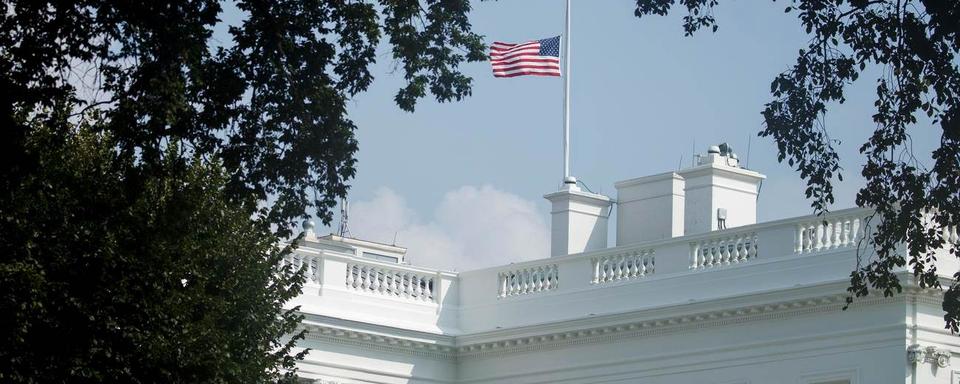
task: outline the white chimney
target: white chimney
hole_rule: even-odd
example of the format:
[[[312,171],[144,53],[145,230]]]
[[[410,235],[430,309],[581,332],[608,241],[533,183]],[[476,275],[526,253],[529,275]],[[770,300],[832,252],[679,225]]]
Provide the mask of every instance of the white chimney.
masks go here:
[[[659,174],[617,182],[615,186],[617,190],[617,225],[616,242],[617,246],[646,241],[670,238],[684,235],[684,179],[678,174],[673,172]]]
[[[563,190],[543,196],[552,203],[551,218],[551,256],[560,256],[607,248],[607,224],[612,202],[610,198],[606,196],[582,191],[574,184],[565,183]]]
[[[685,183],[684,192],[685,205],[684,212],[684,233],[688,235],[752,224],[756,223],[757,206],[756,201],[760,185],[765,176],[757,172],[741,168],[737,155],[725,144],[718,146],[711,146],[706,156],[700,156],[697,166],[679,171],[679,175],[683,178]]]

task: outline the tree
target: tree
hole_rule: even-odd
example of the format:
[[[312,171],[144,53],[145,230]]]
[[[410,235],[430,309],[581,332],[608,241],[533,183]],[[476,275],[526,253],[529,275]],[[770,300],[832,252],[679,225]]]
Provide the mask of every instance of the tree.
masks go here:
[[[145,178],[161,167],[167,143],[180,143],[186,157],[218,158],[228,170],[228,196],[256,196],[251,210],[278,227],[278,234],[286,237],[311,205],[325,224],[332,219],[330,208],[347,192],[346,181],[354,175],[355,126],[347,116],[346,103],[353,96],[367,89],[373,79],[368,67],[376,60],[375,50],[385,34],[408,85],[397,92],[396,101],[401,108],[413,112],[417,100],[430,93],[439,101],[458,100],[470,94],[471,80],[457,70],[462,62],[486,59],[481,37],[469,31],[469,0],[430,0],[424,5],[418,0],[342,1],[312,0],[247,0],[234,3],[243,18],[236,26],[218,22],[224,11],[220,0],[202,0],[181,2],[86,0],[76,2],[4,0],[0,23],[0,85],[5,91],[0,104],[4,127],[0,150],[6,155],[3,180],[15,183],[20,172],[28,172],[36,166],[23,153],[23,142],[28,128],[10,117],[19,114],[34,118],[38,111],[61,103],[103,112],[100,129],[110,132],[117,142],[119,155],[137,159]],[[232,41],[219,42],[211,40],[215,27],[228,27]]]
[[[356,144],[346,102],[372,84],[376,49],[385,35],[407,83],[394,98],[399,107],[412,112],[418,100],[430,94],[442,103],[470,95],[471,80],[457,70],[461,63],[485,58],[481,37],[469,31],[469,0],[396,1],[252,0],[234,2],[242,21],[228,27],[219,21],[225,13],[221,1],[205,0],[175,2],[87,0],[71,1],[0,0],[0,328],[0,382],[265,382],[293,378],[291,348],[299,337],[297,312],[283,309],[283,304],[299,293],[303,277],[277,263],[291,248],[276,249],[279,240],[291,238],[296,223],[312,208],[325,224],[331,220],[331,207],[345,194],[354,171]],[[228,28],[230,41],[213,40],[215,28]]]
[[[866,183],[857,194],[856,205],[875,209],[875,234],[869,239],[874,256],[851,273],[850,293],[860,297],[875,289],[888,296],[903,289],[895,271],[907,265],[920,287],[945,289],[943,304],[947,328],[956,333],[960,322],[960,271],[954,272],[952,281],[941,281],[935,263],[937,250],[948,249],[951,255],[960,256],[960,245],[948,240],[943,228],[956,228],[960,222],[960,71],[956,57],[960,48],[960,2],[927,0],[792,0],[785,8],[785,12],[795,12],[811,39],[806,49],[801,50],[793,67],[778,75],[771,84],[772,99],[762,111],[765,124],[759,135],[772,138],[778,147],[779,159],[795,167],[807,184],[806,194],[817,214],[824,213],[834,200],[832,185],[834,178],[841,180],[839,160],[822,119],[831,103],[844,103],[844,88],[854,82],[869,64],[881,67],[883,74],[876,81],[876,129],[859,150],[867,159],[861,171]],[[719,0],[637,0],[636,16],[666,15],[675,3],[681,3],[688,13],[683,19],[684,32],[689,36],[703,28],[718,29],[712,10],[718,5]],[[940,146],[931,153],[932,167],[917,159],[910,145],[911,129],[941,129]],[[924,113],[932,122],[932,128],[917,120]]]
[[[305,277],[289,267],[277,267],[290,248],[280,249],[269,227],[251,224],[248,213],[226,199],[226,179],[222,167],[196,159],[188,162],[184,171],[148,179],[135,194],[126,188],[122,170],[134,165],[115,154],[116,141],[108,134],[98,134],[86,124],[74,134],[63,135],[51,127],[36,126],[26,140],[26,151],[37,159],[39,168],[21,181],[3,202],[4,220],[0,221],[0,251],[4,256],[0,272],[0,382],[271,382],[282,378],[291,379],[296,356],[290,352],[303,333],[296,331],[302,316],[282,305],[298,294]]]

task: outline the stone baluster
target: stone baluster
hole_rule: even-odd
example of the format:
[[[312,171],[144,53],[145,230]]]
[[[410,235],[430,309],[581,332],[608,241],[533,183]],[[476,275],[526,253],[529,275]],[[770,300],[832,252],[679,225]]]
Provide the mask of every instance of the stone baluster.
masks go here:
[[[410,285],[408,289],[410,299],[415,300],[419,299],[420,280],[419,276],[415,275],[416,274],[411,274],[410,279]]]
[[[851,238],[850,229],[851,219],[848,217],[844,217],[846,218],[841,219],[841,229],[842,233],[841,238],[841,246],[844,247],[849,246],[851,242]]]
[[[512,277],[514,282],[513,286],[511,290],[511,295],[516,295],[521,291],[524,284],[522,272],[518,271],[514,272]]]
[[[728,261],[725,265],[733,264],[737,262],[737,250],[736,248],[738,239],[742,236],[734,236],[736,237],[731,237],[727,239],[727,243],[725,248],[727,249],[728,255]]]
[[[559,271],[559,267],[558,265],[554,265],[552,266],[553,274],[553,281],[552,286],[551,284],[552,289],[559,289],[559,278],[560,276]]]
[[[376,271],[374,267],[369,266],[365,267],[365,276],[365,287],[368,291],[375,292],[377,287],[376,276]]]
[[[718,241],[717,251],[719,256],[718,261],[716,264],[717,266],[721,266],[729,264],[730,255],[729,244],[729,238],[719,238]]]
[[[382,291],[384,294],[391,295],[395,294],[395,290],[393,286],[393,277],[392,279],[393,273],[390,271],[384,269],[382,278],[384,283],[382,283],[383,287]]]
[[[823,246],[824,229],[822,223],[815,226],[815,238],[814,251],[818,251],[822,250]]]
[[[738,243],[737,247],[738,251],[738,262],[746,262],[749,258],[749,251],[748,247],[750,243],[750,238],[747,236],[742,236],[738,239]]]
[[[621,255],[617,255],[617,280],[621,280],[627,277],[629,273],[627,270],[627,256],[623,254],[619,254]]]
[[[502,296],[505,297],[509,296],[510,289],[512,284],[510,275],[504,272],[503,276],[504,282],[503,287],[503,291]]]
[[[397,297],[406,299],[407,298],[407,283],[406,285],[407,274],[406,272],[398,271],[393,276],[393,284],[395,292],[394,293]]]
[[[549,290],[549,276],[548,278],[549,271],[549,267],[544,267],[542,266],[538,268],[539,272],[539,282],[540,290],[544,291]]]
[[[700,244],[701,244],[700,249],[701,257],[700,264],[697,266],[700,268],[705,268],[709,265],[710,261],[711,254],[710,243],[707,241],[701,241]]]
[[[710,251],[705,242],[702,241],[698,243],[697,249],[699,247],[699,259],[697,262],[697,268],[702,268],[707,266],[707,255]]]
[[[427,301],[432,301],[436,299],[435,294],[434,296],[434,291],[436,280],[433,278],[429,278],[428,280],[427,278],[427,283],[425,291],[425,295],[424,299]]]
[[[841,234],[843,220],[842,218],[833,220],[834,231],[833,229],[834,237],[834,243],[833,241],[834,248],[839,248],[843,246],[841,239],[842,233]]]
[[[710,266],[713,267],[717,266],[722,265],[723,254],[721,249],[722,245],[722,239],[716,239],[711,241],[710,249],[711,251],[711,255]]]
[[[711,267],[719,265],[722,256],[720,252],[720,239],[715,239],[710,242],[710,249],[711,253],[710,260],[710,265]]]
[[[354,286],[355,279],[354,278],[354,270],[355,266],[352,264],[348,263],[346,269],[345,284],[347,288],[353,288]]]
[[[541,291],[545,289],[544,281],[545,279],[545,273],[544,268],[541,266],[536,268],[535,276],[536,286],[536,291]]]
[[[407,273],[404,277],[402,291],[404,299],[417,300],[416,288],[418,283],[418,278],[416,274],[411,273]]]
[[[834,221],[827,220],[823,223],[825,234],[824,247],[825,251],[830,249],[835,248],[834,237]]]
[[[379,292],[383,294],[389,294],[390,292],[389,279],[390,271],[385,269],[379,269],[380,288]]]
[[[526,288],[527,283],[526,276],[523,270],[518,270],[520,271],[515,272],[516,280],[517,283],[512,293],[514,295],[522,293]]]
[[[408,299],[413,297],[413,284],[414,284],[413,280],[415,275],[411,273],[403,273],[403,298]]]
[[[617,256],[613,256],[608,259],[609,276],[608,280],[613,281],[617,279],[619,267],[619,260]]]
[[[632,276],[634,272],[633,261],[633,257],[630,253],[626,253],[622,256],[624,273],[623,274],[623,279],[628,279]]]
[[[614,264],[610,265],[613,267],[612,274],[610,280],[620,280],[620,278],[623,274],[623,265],[621,261],[621,255],[616,255],[618,256],[614,256],[611,262]]]
[[[411,274],[411,284],[409,289],[410,293],[410,300],[417,300],[421,299],[422,293],[422,282],[420,276],[415,274]]]
[[[799,247],[800,248],[798,253],[804,253],[809,251],[809,226],[802,224],[800,226],[799,240],[800,244]]]
[[[403,272],[391,272],[391,279],[393,290],[393,295],[397,297],[403,297],[405,288],[403,284]]]
[[[597,282],[602,283],[607,281],[607,259],[606,258],[602,259],[597,259]]]
[[[528,292],[536,292],[540,290],[538,284],[540,279],[537,279],[537,267],[533,267],[528,269],[529,283],[530,281]]]
[[[722,262],[722,255],[720,247],[722,242],[718,239],[712,241],[710,247],[711,251],[711,255],[710,264],[711,267],[720,265]]]
[[[691,244],[691,252],[690,269],[696,269],[700,262],[700,247],[698,242]]]
[[[499,275],[500,281],[500,297],[506,297],[507,295],[507,275],[502,272],[501,271]]]
[[[701,246],[702,260],[699,268],[705,268],[710,265],[712,256],[712,252],[711,245],[709,241],[703,241]]]
[[[380,287],[379,270],[374,267],[369,267],[369,281],[370,291],[374,293],[378,292]]]
[[[522,291],[523,288],[525,284],[524,279],[524,277],[522,271],[518,271],[514,273],[515,285],[511,293],[515,295]]]

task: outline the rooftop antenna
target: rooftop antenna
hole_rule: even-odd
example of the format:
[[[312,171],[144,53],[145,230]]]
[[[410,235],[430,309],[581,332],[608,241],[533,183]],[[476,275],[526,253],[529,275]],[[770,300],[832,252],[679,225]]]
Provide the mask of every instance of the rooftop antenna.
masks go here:
[[[398,233],[400,232],[396,231],[395,230],[395,234],[392,245],[396,246],[397,242]]]
[[[748,147],[747,152],[744,163],[744,168],[750,169],[749,168],[750,152],[752,140],[752,135],[748,135]]]
[[[346,198],[341,198],[341,202],[340,221],[339,225],[338,234],[341,237],[350,237],[350,233],[348,227],[348,202]]]
[[[700,156],[697,152],[696,145],[696,140],[694,136],[692,146],[691,166],[695,167],[699,164],[698,163]]]

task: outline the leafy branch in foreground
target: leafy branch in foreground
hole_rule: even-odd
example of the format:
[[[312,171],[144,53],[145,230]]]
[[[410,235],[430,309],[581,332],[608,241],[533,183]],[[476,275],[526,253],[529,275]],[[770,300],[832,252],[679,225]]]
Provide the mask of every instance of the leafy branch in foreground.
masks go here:
[[[120,156],[137,160],[145,178],[162,171],[166,144],[177,143],[185,150],[178,157],[220,158],[228,174],[227,196],[252,205],[245,207],[276,226],[277,234],[286,238],[311,206],[325,224],[333,217],[330,208],[348,191],[347,181],[354,176],[357,145],[346,107],[349,99],[368,88],[374,77],[370,70],[383,36],[387,36],[393,58],[402,68],[407,84],[396,95],[397,105],[412,112],[417,101],[430,93],[439,101],[459,100],[469,95],[473,82],[459,71],[461,63],[486,59],[481,37],[470,30],[468,0],[337,1],[315,0],[244,0],[234,3],[241,19],[231,25],[219,21],[225,14],[221,0],[179,2],[86,0],[63,2],[4,0],[0,14],[0,84],[6,92],[0,100],[3,123],[0,151],[6,155],[1,179],[13,181],[36,166],[22,150],[27,127],[11,117],[17,115],[31,119],[51,108],[67,105],[74,110],[92,108],[102,112],[103,123],[96,127],[112,134]],[[214,40],[215,28],[228,29],[229,41]]]
[[[771,84],[772,99],[762,111],[765,125],[759,135],[771,137],[778,147],[779,159],[795,167],[807,184],[806,193],[816,213],[823,213],[834,200],[833,179],[841,180],[839,159],[823,121],[828,105],[845,102],[844,88],[855,81],[868,66],[878,66],[883,72],[876,80],[876,113],[871,116],[877,127],[859,151],[867,157],[861,172],[867,183],[857,194],[857,206],[874,208],[878,220],[871,239],[873,257],[851,273],[851,293],[862,297],[874,288],[889,296],[902,289],[896,270],[907,266],[920,287],[942,289],[942,279],[936,268],[937,255],[946,251],[955,257],[960,256],[958,244],[947,240],[946,230],[960,226],[960,73],[957,56],[960,49],[960,2],[924,0],[792,0],[784,12],[794,12],[810,37],[807,47],[801,50],[793,67],[779,75]],[[665,15],[676,2],[688,11],[683,23],[687,36],[703,28],[718,29],[712,12],[719,0],[637,0],[636,16]],[[944,295],[945,323],[953,333],[960,329],[960,271],[953,271]],[[911,130],[940,128],[940,145],[929,155],[933,166],[928,166],[912,151]],[[921,115],[931,123],[917,121]]]
[[[282,306],[301,291],[302,275],[276,266],[288,249],[275,248],[280,239],[292,237],[295,225],[312,208],[324,224],[332,219],[331,207],[347,192],[355,171],[357,144],[346,106],[351,98],[368,89],[374,77],[370,71],[383,36],[407,83],[394,99],[402,110],[413,111],[417,101],[430,94],[442,103],[468,97],[473,83],[458,69],[462,63],[485,59],[481,37],[470,30],[468,0],[427,0],[329,1],[325,0],[155,1],[78,0],[74,1],[0,0],[0,175],[0,382],[267,382],[293,379],[298,315]]]
[[[280,259],[292,250],[279,248],[269,226],[252,224],[247,213],[230,203],[224,192],[227,180],[221,165],[192,158],[181,172],[151,178],[135,196],[126,191],[123,174],[132,164],[115,154],[116,141],[85,124],[75,134],[63,135],[46,126],[35,127],[27,137],[27,150],[41,167],[0,199],[0,232],[0,325],[0,382],[53,382],[65,380],[107,382],[271,382],[291,378],[297,355],[292,353],[296,341],[304,336],[296,331],[302,316],[282,305],[299,293],[305,277],[298,271],[278,267]]]

